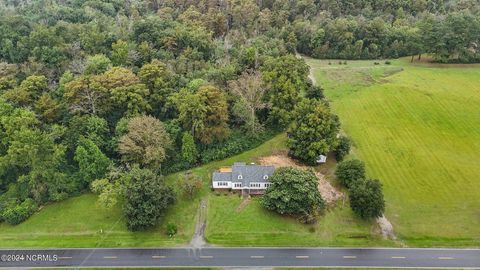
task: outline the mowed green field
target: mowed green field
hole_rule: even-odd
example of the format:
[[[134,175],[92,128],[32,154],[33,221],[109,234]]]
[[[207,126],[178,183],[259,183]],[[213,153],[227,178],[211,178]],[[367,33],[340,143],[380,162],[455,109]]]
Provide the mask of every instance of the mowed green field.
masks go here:
[[[354,155],[366,162],[368,175],[373,178],[379,178],[384,185],[387,218],[393,223],[394,229],[401,241],[410,246],[480,246],[480,66],[446,66],[412,65],[404,60],[394,61],[393,65],[374,65],[372,61],[349,61],[347,65],[328,65],[327,61],[307,59],[317,82],[325,88],[334,110],[340,117],[343,129],[354,141]]]

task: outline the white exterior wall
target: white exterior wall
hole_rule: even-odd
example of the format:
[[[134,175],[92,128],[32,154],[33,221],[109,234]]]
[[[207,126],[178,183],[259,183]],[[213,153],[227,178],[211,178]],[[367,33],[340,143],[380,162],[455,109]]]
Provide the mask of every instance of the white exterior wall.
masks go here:
[[[228,189],[232,188],[232,182],[230,181],[215,181],[214,180],[213,185],[214,190],[215,188],[222,189]],[[221,185],[222,183],[226,183],[226,185]]]
[[[266,189],[268,184],[269,183],[261,182],[251,182],[249,188],[252,189]],[[257,186],[252,186],[252,184],[255,185],[259,185]]]
[[[230,189],[234,190],[251,189],[267,189],[268,181],[267,183],[263,182],[252,182],[251,181],[250,186],[241,186],[235,187],[235,184],[242,184],[242,182],[221,181],[220,181],[214,181],[212,185],[214,189]],[[259,186],[252,186],[252,184],[255,184]],[[226,185],[221,185],[221,183],[223,183]]]
[[[232,182],[232,189],[235,190],[239,190],[243,189],[242,182]],[[240,184],[240,186],[236,187],[236,184]]]

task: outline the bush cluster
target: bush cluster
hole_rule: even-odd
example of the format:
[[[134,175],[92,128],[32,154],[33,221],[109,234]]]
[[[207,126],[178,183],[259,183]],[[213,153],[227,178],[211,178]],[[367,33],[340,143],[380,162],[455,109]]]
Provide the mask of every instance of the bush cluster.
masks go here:
[[[19,204],[12,206],[6,208],[3,212],[2,216],[5,221],[12,225],[15,225],[20,223],[24,221],[30,217],[38,208],[36,203],[31,199],[27,198],[26,200]]]
[[[349,189],[350,206],[355,214],[364,219],[376,218],[382,216],[385,206],[382,188],[382,185],[379,180],[366,178],[365,168],[365,164],[361,161],[357,159],[353,159],[351,160],[347,160],[342,162],[338,165],[335,173],[340,182]]]
[[[201,151],[201,162],[206,163],[217,160],[223,159],[230,156],[237,154],[256,147],[273,136],[275,132],[271,131],[267,131],[255,137],[247,137],[242,134],[238,133],[232,135],[231,139],[223,143],[219,143],[208,147]]]

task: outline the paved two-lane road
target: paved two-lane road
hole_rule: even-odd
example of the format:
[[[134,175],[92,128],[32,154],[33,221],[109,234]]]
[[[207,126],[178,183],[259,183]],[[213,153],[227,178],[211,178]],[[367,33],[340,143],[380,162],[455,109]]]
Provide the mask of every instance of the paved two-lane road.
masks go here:
[[[480,268],[480,249],[421,249],[399,248],[203,248],[199,249],[185,248],[153,248],[151,249],[57,249],[35,250],[0,250],[0,267],[16,268],[21,267],[283,267],[379,267],[386,268],[391,267],[400,268],[404,267],[417,268]]]

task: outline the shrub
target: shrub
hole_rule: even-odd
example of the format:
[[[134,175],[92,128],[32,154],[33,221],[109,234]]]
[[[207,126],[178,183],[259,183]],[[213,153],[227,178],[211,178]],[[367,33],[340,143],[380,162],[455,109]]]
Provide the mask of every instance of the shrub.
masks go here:
[[[181,190],[183,191],[184,195],[188,197],[191,200],[195,195],[202,187],[203,182],[201,178],[193,174],[193,173],[189,171],[183,175],[179,182]]]
[[[351,143],[349,139],[347,137],[343,136],[342,135],[339,139],[339,141],[335,151],[336,160],[340,162],[341,161],[343,160],[346,155],[348,155],[349,152],[351,147]]]
[[[186,132],[183,134],[182,141],[181,152],[183,160],[189,163],[190,164],[195,164],[197,160],[198,156],[198,153],[197,148],[195,144],[194,139],[192,135]]]
[[[386,65],[391,65],[391,61],[388,60],[386,61],[385,62]]]
[[[349,196],[350,200],[350,204],[351,208],[355,214],[364,219],[376,218],[382,216],[385,206],[382,188],[382,184],[377,180],[372,180],[362,180],[355,183],[351,187]]]
[[[381,63],[377,62],[374,62],[374,65],[379,65]]]
[[[346,65],[347,65],[347,61],[344,61],[343,64]]]
[[[12,225],[16,225],[19,224],[29,218],[37,209],[38,208],[36,204],[32,199],[28,198],[20,204],[6,208],[3,214],[3,217],[6,222]]]
[[[171,237],[172,237],[177,234],[178,230],[177,225],[173,223],[168,223],[167,225],[167,229],[166,231],[168,236]]]
[[[347,160],[340,163],[337,167],[335,174],[340,181],[345,187],[350,188],[354,182],[361,181],[359,180],[365,179],[365,166],[363,162],[357,159],[353,159],[351,160]]]
[[[265,141],[269,139],[275,135],[275,131],[266,131],[255,137],[248,137],[243,134],[239,132],[233,133],[231,137],[225,142],[216,144],[206,147],[200,151],[202,153],[201,160],[202,163],[207,163],[215,160],[219,160],[245,151],[256,147]]]

